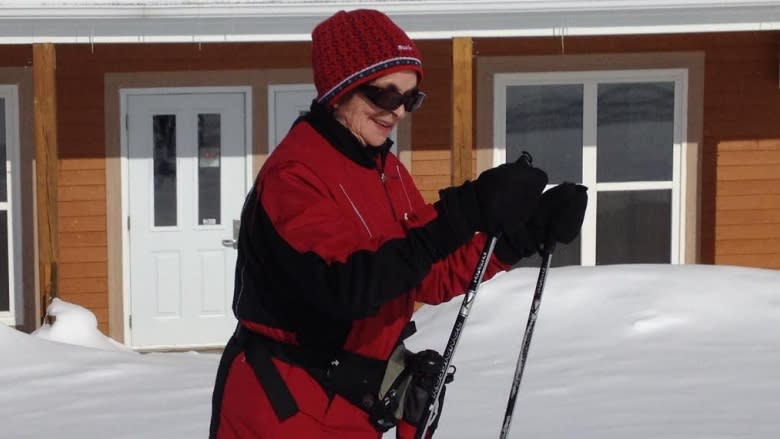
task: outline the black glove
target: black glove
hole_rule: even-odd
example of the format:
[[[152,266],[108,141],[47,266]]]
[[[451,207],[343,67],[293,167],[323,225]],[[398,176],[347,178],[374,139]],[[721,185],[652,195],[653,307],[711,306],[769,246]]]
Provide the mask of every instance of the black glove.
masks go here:
[[[527,222],[536,208],[541,194],[548,181],[546,173],[538,168],[534,168],[521,159],[515,162],[503,164],[482,172],[474,182],[468,181],[460,186],[440,190],[439,213],[444,211],[458,214],[463,219],[462,227],[469,227],[472,232],[479,231],[496,234],[513,225]]]
[[[495,251],[497,257],[503,262],[509,264],[514,264],[521,258],[529,256],[540,250],[543,244],[552,241],[567,244],[573,241],[579,233],[583,222],[588,199],[586,186],[565,182],[543,193],[540,199],[536,210],[528,222],[507,230],[497,244]]]
[[[431,350],[424,350],[408,357],[406,367],[411,370],[412,377],[404,395],[404,404],[402,417],[403,421],[413,426],[419,426],[428,407],[429,400],[435,389],[439,374],[444,365],[444,358],[438,352]],[[434,432],[437,428],[439,420],[443,411],[443,404],[446,391],[446,385],[454,380],[455,367],[451,365],[445,377],[444,385],[441,389],[438,398],[438,407],[427,431],[426,438],[432,437]]]

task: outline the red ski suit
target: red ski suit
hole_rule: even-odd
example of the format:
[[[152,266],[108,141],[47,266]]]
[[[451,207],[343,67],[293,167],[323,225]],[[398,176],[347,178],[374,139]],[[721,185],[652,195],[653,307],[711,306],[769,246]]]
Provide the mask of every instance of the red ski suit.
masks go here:
[[[343,351],[386,362],[413,313],[415,302],[439,304],[465,292],[486,239],[484,234],[470,234],[447,253],[433,258],[418,238],[438,218],[435,206],[425,203],[405,166],[385,148],[362,147],[350,133],[321,109],[313,107],[312,113],[299,120],[264,164],[243,209],[234,308],[243,328],[271,339],[320,351]],[[368,414],[339,395],[330,393],[304,369],[274,356],[273,362],[298,406],[296,414],[280,422],[264,389],[241,352],[225,364],[216,381],[211,433],[220,439],[280,438],[333,439],[376,439],[382,435],[369,423]],[[510,267],[492,257],[484,279]]]

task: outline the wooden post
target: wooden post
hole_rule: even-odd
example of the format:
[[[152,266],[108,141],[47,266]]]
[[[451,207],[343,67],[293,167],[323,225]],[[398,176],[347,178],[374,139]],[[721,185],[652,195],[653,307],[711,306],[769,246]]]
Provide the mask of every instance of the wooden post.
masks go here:
[[[452,156],[452,184],[457,185],[472,177],[473,122],[473,40],[469,37],[454,37],[452,44],[453,93]]]
[[[51,43],[35,43],[33,47],[34,136],[35,148],[36,192],[38,249],[40,316],[45,315],[46,308],[52,299],[58,295],[57,281],[59,248],[58,237],[57,183],[58,167],[56,76],[56,65],[55,46]]]

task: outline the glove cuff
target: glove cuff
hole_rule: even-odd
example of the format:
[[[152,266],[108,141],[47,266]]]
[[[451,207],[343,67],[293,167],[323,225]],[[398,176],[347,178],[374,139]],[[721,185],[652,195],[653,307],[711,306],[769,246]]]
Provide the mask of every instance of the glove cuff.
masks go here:
[[[474,183],[470,181],[466,181],[462,185],[446,188],[439,191],[439,201],[434,204],[439,216],[445,217],[455,233],[459,236],[466,235],[471,235],[479,230],[480,220],[480,208]]]

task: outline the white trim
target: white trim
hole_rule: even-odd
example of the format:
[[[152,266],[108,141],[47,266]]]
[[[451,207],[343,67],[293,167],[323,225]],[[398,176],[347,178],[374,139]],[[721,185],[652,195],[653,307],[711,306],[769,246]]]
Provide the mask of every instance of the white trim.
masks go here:
[[[597,92],[596,87],[587,87],[583,85],[583,122],[582,183],[592,189],[596,185],[597,177],[597,123],[598,117]],[[591,190],[581,232],[580,259],[582,266],[596,266],[597,227],[598,197],[596,196],[598,188]]]
[[[674,189],[674,185],[673,181],[634,181],[630,182],[621,182],[599,183],[592,183],[595,188],[600,192],[627,191],[657,190],[662,189]],[[673,166],[677,166],[677,160],[673,158],[674,162]],[[673,171],[673,175],[677,173]]]
[[[610,36],[737,32],[767,32],[780,30],[780,20],[771,22],[759,22],[724,24],[691,25],[624,26],[562,27],[480,29],[408,31],[409,37],[415,40],[449,39],[459,37],[482,38],[541,37]],[[309,32],[284,33],[280,32],[263,34],[251,33],[237,34],[226,28],[223,34],[209,34],[183,33],[198,25],[191,22],[186,22],[173,29],[182,28],[174,34],[168,35],[164,34],[165,28],[159,29],[158,33],[149,34],[86,36],[64,32],[43,35],[34,33],[33,29],[27,30],[21,35],[3,35],[0,30],[0,45],[22,45],[40,43],[73,44],[104,44],[201,43],[281,42],[307,42],[311,40]],[[47,29],[48,24],[41,24],[41,29]],[[131,32],[138,32],[143,29],[136,29]]]
[[[639,69],[635,70],[618,70],[566,72],[520,73],[502,73],[494,75],[494,131],[493,166],[506,162],[506,87],[514,85],[550,85],[583,84],[583,128],[582,183],[591,188],[589,200],[581,235],[581,264],[587,266],[596,265],[596,228],[598,199],[597,194],[601,192],[670,189],[672,194],[671,215],[670,260],[672,264],[683,263],[685,259],[685,228],[687,163],[686,145],[688,73],[686,69]],[[672,166],[672,181],[597,182],[597,85],[608,83],[673,81],[675,89],[674,103]]]
[[[132,310],[130,300],[130,238],[129,231],[125,223],[126,219],[129,215],[129,190],[128,179],[129,175],[128,144],[128,132],[125,122],[128,115],[128,96],[157,95],[195,94],[224,93],[239,93],[244,95],[245,109],[245,159],[248,163],[246,169],[247,175],[245,191],[249,190],[253,180],[251,176],[253,155],[251,138],[252,128],[251,100],[252,94],[251,86],[208,86],[204,87],[169,87],[147,88],[120,88],[120,141],[121,195],[122,241],[122,295],[124,338],[124,345],[133,347],[132,334],[129,323],[129,315]]]
[[[322,0],[318,1],[246,0],[212,1],[207,0],[153,1],[50,1],[6,2],[0,7],[0,44],[27,44],[41,42],[95,44],[104,43],[287,41],[309,41],[311,31],[321,20],[339,10],[373,6],[389,14],[414,39],[444,39],[463,36],[476,37],[569,36],[752,31],[780,30],[780,8],[772,0],[729,0],[715,1],[693,0],[608,0],[590,1],[552,0],[494,0],[489,2],[472,0],[392,0],[378,1]]]
[[[130,261],[130,239],[127,221],[129,214],[129,195],[128,191],[129,161],[128,157],[129,153],[128,136],[129,132],[126,121],[128,117],[127,106],[128,95],[132,94],[120,88],[120,118],[119,122],[120,128],[120,159],[121,215],[122,231],[121,235],[122,259],[122,296],[124,345],[128,346],[132,346],[132,333],[128,316],[131,310],[130,295],[130,273],[129,269]]]
[[[677,218],[672,219],[679,224],[679,233],[675,238],[679,240],[676,244],[673,240],[672,252],[678,251],[676,256],[678,263],[686,263],[686,245],[688,241],[686,237],[687,223],[687,198],[688,178],[687,153],[688,93],[689,74],[687,69],[678,69],[679,76],[675,81],[675,95],[674,118],[675,122],[674,145],[674,155],[675,163],[673,181],[679,181],[679,191],[673,191],[673,204],[676,208]],[[673,252],[672,260],[676,259]]]
[[[22,241],[21,200],[20,157],[18,85],[0,85],[0,95],[5,101],[6,152],[7,186],[8,199],[3,205],[7,212],[8,230],[8,238],[9,311],[0,313],[0,323],[11,325],[22,325],[24,313],[16,309],[22,306],[24,299],[22,288]]]

